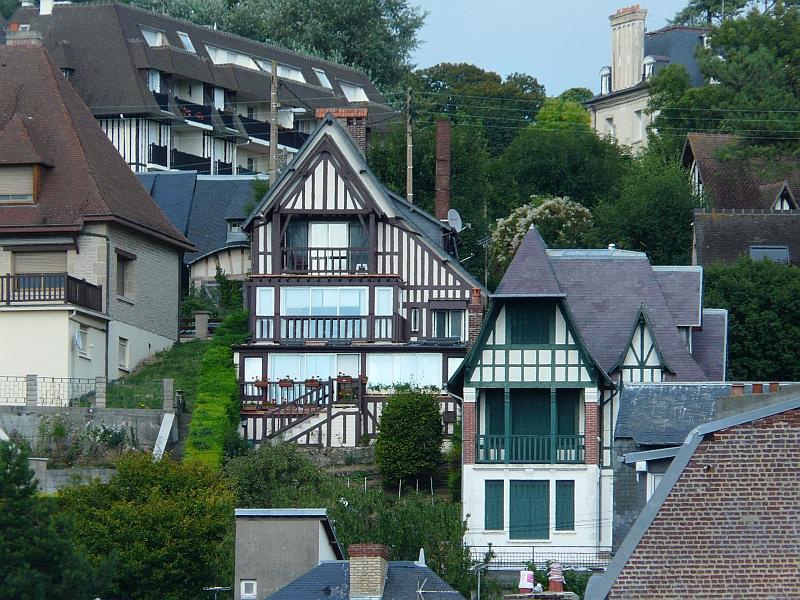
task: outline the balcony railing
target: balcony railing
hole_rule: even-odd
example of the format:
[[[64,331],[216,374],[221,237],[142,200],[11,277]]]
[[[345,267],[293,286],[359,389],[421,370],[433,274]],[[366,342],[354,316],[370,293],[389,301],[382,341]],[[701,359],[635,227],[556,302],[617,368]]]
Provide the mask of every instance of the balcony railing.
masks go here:
[[[149,163],[159,165],[167,168],[168,161],[167,160],[168,150],[167,146],[162,146],[151,143],[150,146],[150,150]]]
[[[325,248],[287,247],[282,249],[283,265],[283,271],[289,273],[308,273],[331,274],[367,272],[369,268],[368,261],[369,248]]]
[[[188,120],[211,126],[212,124],[211,113],[212,115],[212,109],[210,105],[196,104],[176,97],[175,100],[184,118]]]
[[[36,273],[34,274],[7,274],[0,277],[0,305],[24,304],[33,303],[67,303],[76,305],[100,312],[102,311],[102,287],[72,277],[65,273]]]
[[[164,93],[157,92],[153,92],[154,97],[161,110],[169,112],[169,98],[168,94]]]
[[[567,463],[584,463],[584,435],[510,435],[509,440],[509,448],[506,452],[506,439],[504,435],[479,435],[477,442],[477,461],[485,463],[542,463],[546,464]]]
[[[270,123],[261,121],[248,117],[239,115],[239,118],[249,136],[264,141],[270,142]],[[291,130],[284,130],[278,132],[278,140],[279,144],[292,148],[299,148],[305,142],[308,137],[307,133]]]
[[[171,165],[173,169],[184,170],[195,170],[200,174],[211,175],[211,162],[210,158],[205,158],[191,154],[172,149],[172,158]]]
[[[276,317],[257,317],[255,324],[255,337],[259,340],[273,340],[276,334],[275,323],[279,321],[278,337],[282,340],[322,340],[339,339],[373,341],[385,341],[402,342],[405,332],[405,320],[399,315],[391,316],[298,316]]]
[[[228,162],[221,161],[217,160],[216,163],[216,175],[233,175],[233,167],[232,163]]]

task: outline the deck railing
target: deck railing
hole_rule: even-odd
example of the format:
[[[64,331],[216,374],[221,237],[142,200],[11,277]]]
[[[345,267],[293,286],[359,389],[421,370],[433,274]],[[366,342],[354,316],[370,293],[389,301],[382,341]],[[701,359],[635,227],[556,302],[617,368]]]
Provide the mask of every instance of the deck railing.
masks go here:
[[[506,452],[506,439],[504,435],[479,435],[477,441],[477,461],[484,463],[524,463],[531,464],[584,463],[584,435],[511,435],[508,440],[509,446]]]
[[[102,308],[102,287],[71,276],[66,273],[26,273],[22,274],[8,274],[0,276],[0,305],[39,303],[66,303],[73,304],[101,312]]]
[[[326,405],[334,400],[333,391],[335,387],[333,378],[324,380],[315,380],[313,385],[306,381],[260,381],[248,383],[240,383],[242,406],[252,406],[258,408],[291,404],[298,406],[322,406]]]
[[[282,261],[283,271],[289,273],[305,273],[334,274],[368,272],[368,248],[330,248],[284,247],[282,251],[283,260]]]
[[[149,160],[151,164],[155,164],[161,166],[167,167],[168,147],[165,145],[159,145],[152,143],[150,145],[150,153]]]
[[[399,342],[404,341],[405,331],[405,320],[399,315],[389,316],[301,316],[279,317],[255,317],[255,339],[260,340],[274,340],[276,335],[282,340],[319,340],[340,339],[374,341],[388,341]],[[276,333],[276,321],[280,324]]]
[[[208,125],[211,125],[211,106],[206,104],[198,104],[175,97],[175,101],[185,119]]]
[[[196,170],[200,174],[208,175],[211,174],[211,159],[183,152],[173,148],[171,152],[171,165],[173,169],[184,170]]]
[[[545,568],[548,562],[561,562],[563,569],[601,569],[607,567],[612,557],[611,548],[606,546],[526,546],[522,545],[510,546],[486,545],[482,546],[468,546],[471,561],[476,564],[485,563],[488,557],[489,569],[508,570],[525,569],[533,563],[539,569]]]

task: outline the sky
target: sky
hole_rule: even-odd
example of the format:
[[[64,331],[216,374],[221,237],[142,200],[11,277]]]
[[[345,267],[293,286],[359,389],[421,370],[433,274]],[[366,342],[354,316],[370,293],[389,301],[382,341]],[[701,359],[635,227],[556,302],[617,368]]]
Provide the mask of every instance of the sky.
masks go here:
[[[610,62],[610,28],[608,16],[618,9],[637,2],[648,10],[647,28],[652,31],[664,26],[667,20],[687,4],[686,0],[564,0],[412,0],[408,3],[419,6],[429,13],[419,35],[421,43],[412,60],[420,69],[444,62],[467,62],[503,75],[519,72],[535,76],[545,87],[548,95],[554,96],[571,87],[587,87],[595,92],[599,91],[599,69]]]

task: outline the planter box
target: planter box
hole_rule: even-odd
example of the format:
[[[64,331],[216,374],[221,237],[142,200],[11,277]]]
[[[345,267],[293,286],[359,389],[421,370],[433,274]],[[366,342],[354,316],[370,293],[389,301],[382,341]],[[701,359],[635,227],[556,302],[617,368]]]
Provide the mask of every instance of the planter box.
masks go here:
[[[256,381],[252,384],[257,388],[262,388],[260,389],[268,388],[270,384],[266,381]]]
[[[280,380],[279,380],[278,384],[280,388],[284,388],[284,389],[293,387],[295,381],[291,380],[284,379]]]
[[[308,388],[317,388],[321,387],[321,381],[318,379],[309,379],[305,381],[305,386]]]
[[[350,376],[338,376],[337,379],[337,383],[342,384],[351,384],[352,382],[352,377]]]

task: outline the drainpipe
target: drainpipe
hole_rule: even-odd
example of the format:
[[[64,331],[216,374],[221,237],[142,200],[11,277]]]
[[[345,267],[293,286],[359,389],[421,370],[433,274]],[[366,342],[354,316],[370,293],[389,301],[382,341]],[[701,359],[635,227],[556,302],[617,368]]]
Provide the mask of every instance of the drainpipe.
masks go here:
[[[597,488],[597,527],[596,535],[598,552],[601,544],[602,534],[602,478],[604,451],[601,443],[599,454],[599,458]],[[614,434],[613,411],[613,406],[612,404],[610,419],[612,425],[610,434],[611,438],[610,451],[612,455],[612,469],[613,467],[613,438]],[[599,402],[603,398],[598,398],[598,403],[601,408],[613,401],[619,390],[618,386],[616,390],[612,389],[608,402]],[[598,422],[601,441],[603,432],[604,418]],[[612,515],[612,541],[613,539],[613,513]]]

